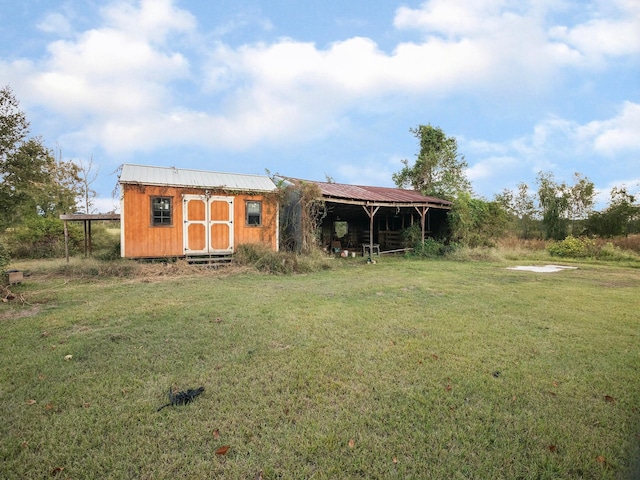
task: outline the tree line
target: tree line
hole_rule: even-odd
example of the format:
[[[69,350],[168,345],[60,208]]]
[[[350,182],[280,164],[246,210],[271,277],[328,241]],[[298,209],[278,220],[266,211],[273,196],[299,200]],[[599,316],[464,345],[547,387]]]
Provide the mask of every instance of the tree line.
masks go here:
[[[403,160],[403,168],[391,177],[399,188],[412,188],[426,195],[453,201],[453,206],[448,216],[448,230],[439,241],[474,246],[490,245],[498,238],[506,234],[512,234],[524,239],[535,238],[561,240],[569,235],[578,236],[584,235],[610,237],[640,232],[640,206],[637,198],[623,186],[612,189],[608,206],[599,212],[594,210],[595,187],[592,181],[578,173],[574,175],[573,184],[557,181],[551,172],[539,172],[535,189],[521,182],[515,190],[505,190],[489,201],[475,195],[465,173],[468,163],[459,153],[456,139],[446,135],[441,128],[428,125],[420,125],[409,130],[420,142],[415,161]],[[81,212],[92,213],[94,193],[90,185],[96,178],[92,160],[87,164],[62,159],[61,151],[56,153],[45,145],[42,137],[30,136],[29,123],[10,87],[6,86],[0,90],[0,267],[6,266],[10,254],[16,257],[54,257],[60,255],[62,230],[59,214]],[[72,248],[80,245],[82,235],[71,228]]]
[[[535,189],[521,181],[515,190],[506,189],[491,200],[485,200],[474,195],[470,183],[465,174],[468,165],[464,157],[458,153],[457,140],[453,137],[448,137],[441,128],[430,125],[421,125],[409,130],[419,141],[419,149],[414,162],[402,160],[403,168],[391,177],[399,188],[412,188],[428,195],[452,201],[454,206],[449,213],[449,229],[445,240],[457,242],[472,246],[490,245],[494,240],[506,234],[511,234],[523,239],[540,238],[554,240],[562,240],[569,236],[588,236],[611,237],[640,232],[640,200],[624,186],[614,187],[607,207],[600,211],[593,210],[596,192],[594,182],[579,173],[574,174],[572,184],[555,180],[553,172],[538,172]]]
[[[95,195],[89,184],[96,178],[91,173],[92,161],[85,165],[62,159],[62,154],[47,147],[40,136],[30,136],[30,125],[10,87],[5,85],[0,92],[0,268],[7,264],[9,255],[42,257],[57,256],[60,252],[60,240],[62,236],[62,223],[59,219],[60,214],[77,212],[79,203],[83,201],[88,213]],[[71,237],[75,245],[80,243],[80,234]]]

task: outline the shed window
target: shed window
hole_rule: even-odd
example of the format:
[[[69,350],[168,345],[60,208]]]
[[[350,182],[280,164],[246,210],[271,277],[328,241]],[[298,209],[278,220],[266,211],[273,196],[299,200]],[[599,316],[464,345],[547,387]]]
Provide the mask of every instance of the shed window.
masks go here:
[[[172,197],[152,197],[151,201],[152,203],[152,226],[165,226],[172,225]]]
[[[247,225],[258,226],[262,225],[262,202],[258,201],[246,201],[246,221]]]

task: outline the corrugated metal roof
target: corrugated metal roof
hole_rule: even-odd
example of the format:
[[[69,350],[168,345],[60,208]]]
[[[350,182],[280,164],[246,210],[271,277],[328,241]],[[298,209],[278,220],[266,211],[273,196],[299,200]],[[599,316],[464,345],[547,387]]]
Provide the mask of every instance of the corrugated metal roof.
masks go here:
[[[120,183],[128,183],[153,185],[205,188],[216,189],[244,191],[271,192],[277,188],[271,179],[267,176],[262,175],[236,174],[168,167],[147,166],[141,165],[123,164],[119,180]]]
[[[385,187],[363,186],[313,181],[308,182],[317,185],[324,196],[341,199],[377,203],[410,203],[423,204],[427,203],[448,206],[453,205],[449,201],[430,196],[426,196],[417,191]]]

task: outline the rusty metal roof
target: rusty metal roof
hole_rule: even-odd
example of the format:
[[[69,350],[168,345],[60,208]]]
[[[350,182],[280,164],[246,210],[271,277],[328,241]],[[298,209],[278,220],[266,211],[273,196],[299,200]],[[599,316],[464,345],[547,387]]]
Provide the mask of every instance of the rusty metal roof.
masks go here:
[[[268,192],[276,190],[276,186],[268,176],[262,175],[239,174],[225,173],[169,167],[164,167],[124,164],[119,179],[120,183],[185,187],[217,189],[243,191]]]
[[[438,206],[442,208],[449,208],[452,204],[452,202],[434,197],[422,195],[419,191],[386,187],[364,186],[312,181],[303,180],[306,182],[316,184],[320,189],[324,197],[328,200],[333,200],[340,201],[340,199],[347,201],[360,202],[364,204],[381,205],[387,204],[396,205],[404,205],[408,204]]]

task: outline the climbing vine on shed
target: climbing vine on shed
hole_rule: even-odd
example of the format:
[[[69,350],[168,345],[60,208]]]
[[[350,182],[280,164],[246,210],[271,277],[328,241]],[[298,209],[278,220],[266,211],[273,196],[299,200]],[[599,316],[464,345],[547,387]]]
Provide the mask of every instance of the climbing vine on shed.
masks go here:
[[[278,182],[282,192],[281,213],[281,244],[284,249],[301,253],[310,253],[317,244],[319,227],[327,212],[320,188],[313,183],[297,180],[293,182],[285,181]]]

